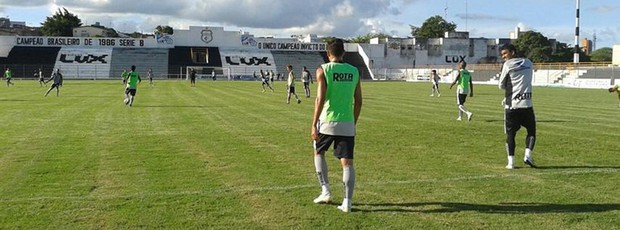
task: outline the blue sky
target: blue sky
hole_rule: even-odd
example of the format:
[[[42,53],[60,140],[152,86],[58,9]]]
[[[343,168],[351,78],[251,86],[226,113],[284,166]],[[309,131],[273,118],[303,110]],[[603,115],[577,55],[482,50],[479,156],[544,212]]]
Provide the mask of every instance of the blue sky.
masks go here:
[[[243,30],[259,36],[273,35],[279,37],[287,37],[291,35],[312,33],[329,36],[352,37],[372,32],[381,32],[403,37],[410,34],[409,24],[419,26],[429,17],[439,15],[458,25],[457,31],[470,31],[470,37],[504,38],[518,26],[526,30],[535,30],[550,38],[555,38],[570,45],[574,43],[575,14],[576,0],[521,0],[517,1],[479,0],[279,0],[264,1],[258,0],[233,1],[229,0],[178,0],[172,1],[150,0],[133,1],[117,0],[0,0],[0,16],[7,16],[14,21],[26,21],[28,25],[39,25],[59,7],[65,7],[80,17],[85,24],[100,23],[123,32],[132,32],[136,31],[151,32],[156,25],[170,25],[175,28],[186,28],[191,25],[200,26],[222,26],[229,30]],[[618,17],[620,13],[620,1],[614,0],[581,1],[581,37],[592,39],[595,32],[597,37],[597,48],[609,47],[620,43],[620,25]]]

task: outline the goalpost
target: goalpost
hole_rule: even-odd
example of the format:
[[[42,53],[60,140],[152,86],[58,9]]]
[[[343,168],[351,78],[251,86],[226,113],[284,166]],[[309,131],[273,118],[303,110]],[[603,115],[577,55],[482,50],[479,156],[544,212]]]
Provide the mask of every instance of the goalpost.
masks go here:
[[[219,67],[203,66],[187,66],[185,69],[185,73],[182,74],[182,76],[186,76],[184,80],[188,80],[190,78],[190,74],[193,69],[196,73],[196,78],[198,79],[202,79],[213,80],[213,76],[214,74],[217,79],[224,79],[228,80],[231,76],[231,72],[230,68]]]

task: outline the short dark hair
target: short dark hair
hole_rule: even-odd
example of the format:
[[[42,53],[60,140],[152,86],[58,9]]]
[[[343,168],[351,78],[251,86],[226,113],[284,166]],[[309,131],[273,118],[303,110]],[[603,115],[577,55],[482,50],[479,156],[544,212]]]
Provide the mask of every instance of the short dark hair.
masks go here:
[[[292,69],[293,68],[291,64],[287,64],[286,66],[287,68],[291,68]]]
[[[435,73],[438,72],[434,69],[430,71],[433,73]]]
[[[502,50],[506,50],[516,53],[516,51],[517,53],[516,48],[514,45],[510,44],[505,44],[501,46],[500,49],[500,53]]]
[[[327,50],[333,55],[339,57],[343,56],[345,52],[344,47],[344,41],[341,39],[337,39],[339,38],[331,40],[327,44]]]
[[[131,68],[132,71],[135,71],[136,67],[135,65],[132,65]]]
[[[465,61],[461,61],[458,63],[462,64],[462,67],[465,68],[466,68],[467,64]]]

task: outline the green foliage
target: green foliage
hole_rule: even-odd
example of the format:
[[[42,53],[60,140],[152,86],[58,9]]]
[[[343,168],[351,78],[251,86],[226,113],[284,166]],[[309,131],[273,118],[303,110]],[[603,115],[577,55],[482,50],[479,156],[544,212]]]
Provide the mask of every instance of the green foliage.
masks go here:
[[[532,170],[519,162],[515,170],[503,169],[506,162],[503,127],[502,91],[491,85],[477,85],[475,97],[468,98],[466,105],[475,115],[471,122],[456,122],[457,108],[454,103],[455,92],[442,83],[442,97],[429,97],[430,83],[362,82],[364,100],[355,145],[356,186],[352,213],[346,214],[336,209],[342,198],[341,166],[330,150],[326,153],[334,205],[318,205],[311,202],[320,191],[315,174],[309,135],[315,97],[304,99],[301,104],[286,105],[284,82],[275,81],[276,93],[261,93],[259,82],[200,81],[191,89],[187,81],[156,81],[152,89],[143,81],[139,87],[134,107],[129,108],[122,104],[124,89],[119,81],[65,81],[60,96],[41,96],[45,91],[36,81],[18,81],[0,91],[0,128],[0,206],[0,229],[184,229],[542,229],[614,229],[620,226],[620,173],[617,96],[603,91],[534,87],[538,134],[534,157],[541,168]],[[517,160],[522,157],[526,130],[518,132]]]
[[[351,39],[350,42],[353,43],[369,43],[371,39],[376,38],[385,39],[383,38],[388,38],[393,37],[387,34],[381,33],[369,33],[365,35],[361,35]]]
[[[172,35],[174,33],[174,29],[172,27],[165,25],[167,26],[158,25],[155,29],[156,32],[159,33],[168,34]]]
[[[600,62],[608,62],[612,61],[613,51],[613,49],[609,47],[605,47],[596,50],[592,52],[591,56],[591,60],[593,61]]]
[[[414,37],[423,39],[434,38],[439,38],[444,37],[445,32],[454,32],[457,26],[454,22],[448,22],[440,16],[436,15],[427,19],[422,25],[421,27],[410,25],[411,31],[411,35]]]
[[[547,62],[552,60],[552,51],[551,44],[548,38],[538,32],[532,31],[528,31],[520,34],[518,39],[513,42],[517,50],[519,56],[526,57],[535,62]]]
[[[68,37],[73,36],[73,28],[82,26],[81,20],[75,15],[69,12],[66,8],[62,8],[62,10],[60,9],[51,17],[47,17],[41,28],[42,33],[46,36],[63,36]]]

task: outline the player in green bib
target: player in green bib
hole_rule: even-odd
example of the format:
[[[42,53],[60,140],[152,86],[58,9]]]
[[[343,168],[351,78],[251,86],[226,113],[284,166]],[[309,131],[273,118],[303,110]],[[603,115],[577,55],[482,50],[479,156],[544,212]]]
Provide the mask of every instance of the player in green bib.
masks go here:
[[[11,82],[12,78],[12,72],[9,67],[6,67],[6,69],[4,73],[4,76],[6,80],[7,87],[11,85],[13,85],[15,84]]]
[[[618,96],[619,101],[620,99],[620,84],[616,84],[618,85],[613,86],[607,90],[611,93],[614,92],[616,92]],[[619,103],[619,107],[620,109],[620,105]]]
[[[472,117],[473,113],[468,110],[464,105],[468,95],[473,98],[473,85],[471,76],[470,72],[466,68],[466,63],[463,61],[459,63],[459,74],[451,85],[450,88],[451,90],[454,85],[457,85],[457,94],[458,116],[457,121],[462,120],[462,115],[464,112],[467,116],[468,121],[470,121]]]
[[[137,85],[141,82],[141,79],[139,75],[136,71],[135,69],[136,69],[135,65],[131,65],[131,72],[128,73],[127,79],[127,83],[125,93],[125,101],[124,99],[125,104],[131,107],[133,104],[137,89]]]
[[[362,105],[362,94],[359,70],[350,64],[344,63],[343,58],[345,53],[343,41],[339,39],[327,43],[327,54],[330,62],[322,65],[316,70],[316,80],[318,87],[313,116],[311,132],[311,137],[314,141],[314,160],[317,177],[322,189],[321,194],[315,199],[313,203],[331,203],[331,191],[328,179],[328,172],[325,153],[333,143],[334,155],[340,160],[343,170],[344,199],[342,203],[338,208],[344,212],[351,212],[353,193],[355,182],[355,172],[353,163],[356,125],[359,117]]]

